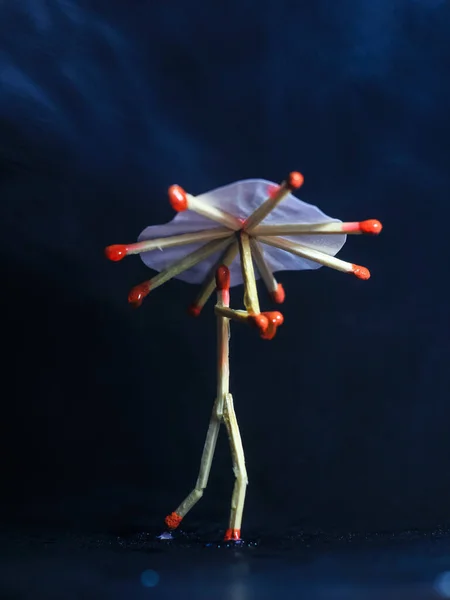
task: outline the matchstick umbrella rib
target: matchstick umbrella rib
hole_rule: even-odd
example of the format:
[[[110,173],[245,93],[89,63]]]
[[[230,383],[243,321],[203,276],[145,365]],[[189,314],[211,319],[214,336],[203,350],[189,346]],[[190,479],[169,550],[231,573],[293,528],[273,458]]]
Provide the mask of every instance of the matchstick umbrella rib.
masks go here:
[[[131,290],[129,296],[129,302],[135,306],[140,306],[144,298],[152,290],[162,285],[174,277],[186,270],[191,268],[200,262],[206,259],[212,254],[223,249],[230,244],[234,240],[231,238],[226,238],[212,241],[202,246],[171,265],[146,282],[140,284]]]
[[[248,312],[252,314],[258,314],[261,312],[259,302],[253,264],[252,254],[249,235],[245,231],[241,231],[239,238],[239,248],[242,272],[244,283],[244,304]]]
[[[242,223],[238,218],[216,206],[209,203],[202,197],[196,197],[186,193],[179,185],[172,185],[168,191],[170,204],[176,212],[183,212],[189,210],[218,223],[234,231],[238,230],[242,227]]]
[[[351,234],[356,235],[360,234],[373,235],[378,235],[382,230],[382,225],[379,220],[372,219],[360,222],[348,222],[344,223],[340,222],[310,223],[297,224],[263,225],[259,225],[252,231],[252,235],[256,237],[263,236],[282,236],[289,235],[291,236],[309,234]]]
[[[280,304],[284,302],[285,296],[284,290],[281,284],[278,283],[273,274],[273,273],[264,257],[264,253],[259,243],[255,238],[251,238],[250,241],[253,259],[270,296],[276,303]]]
[[[273,211],[278,204],[292,191],[299,188],[303,183],[303,176],[297,172],[292,172],[274,193],[271,193],[264,203],[259,206],[246,220],[244,226],[245,230],[250,234],[254,228],[266,218],[269,213]]]
[[[263,243],[291,253],[306,259],[316,262],[321,265],[346,273],[352,273],[360,279],[366,280],[370,278],[370,273],[367,268],[344,261],[337,258],[307,247],[295,243],[289,240],[274,236],[270,237],[261,236],[257,239]]]
[[[195,232],[152,239],[126,245],[120,244],[109,246],[105,249],[106,256],[111,260],[116,262],[122,259],[126,256],[135,255],[150,251],[181,246],[196,243],[209,241],[228,237],[232,234],[228,228],[223,227]]]

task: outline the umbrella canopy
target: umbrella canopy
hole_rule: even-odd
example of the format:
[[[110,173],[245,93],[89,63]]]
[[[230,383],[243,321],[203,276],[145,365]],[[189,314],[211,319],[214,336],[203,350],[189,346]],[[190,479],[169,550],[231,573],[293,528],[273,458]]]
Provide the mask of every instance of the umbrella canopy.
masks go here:
[[[243,222],[278,189],[279,185],[263,179],[249,179],[230,184],[207,192],[196,197],[197,202],[211,206],[232,215]],[[332,218],[323,213],[317,206],[303,202],[290,193],[260,222],[262,226],[341,223],[338,219]],[[186,210],[177,214],[169,223],[146,227],[139,236],[139,242],[214,229],[218,231],[218,239],[224,238],[223,225],[191,210]],[[262,250],[267,264],[273,272],[285,270],[304,270],[321,268],[322,264],[275,247],[262,243]],[[330,234],[319,232],[278,236],[311,249],[319,251],[334,257],[343,246],[346,240],[345,233]],[[141,257],[145,265],[159,272],[168,268],[175,262],[204,245],[205,241],[197,241],[189,244],[158,249],[142,253]],[[219,249],[192,267],[174,276],[179,279],[192,284],[200,284],[219,260],[223,250]],[[231,287],[243,283],[239,253],[229,267],[231,275]],[[258,227],[252,236],[258,241]],[[257,268],[254,276],[261,276]],[[230,236],[234,236],[234,231],[229,229]]]

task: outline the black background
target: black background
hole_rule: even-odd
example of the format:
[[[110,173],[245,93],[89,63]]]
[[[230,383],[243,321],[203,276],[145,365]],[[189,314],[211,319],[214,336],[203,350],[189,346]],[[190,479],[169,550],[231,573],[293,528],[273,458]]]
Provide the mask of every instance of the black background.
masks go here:
[[[450,519],[449,347],[447,222],[449,218],[450,100],[449,4],[433,0],[325,1],[155,2],[19,1],[2,5],[0,23],[0,183],[2,343],[1,500],[4,521],[90,529],[157,526],[194,485],[215,390],[215,326],[211,302],[197,321],[184,314],[197,288],[174,280],[152,293],[137,312],[127,306],[128,289],[152,275],[136,256],[114,265],[103,257],[105,245],[133,241],[145,226],[169,221],[173,216],[165,190],[175,182],[195,194],[244,178],[259,177],[280,182],[291,169],[306,175],[300,198],[343,220],[381,219],[385,227],[380,238],[350,237],[339,257],[369,267],[373,277],[366,283],[330,270],[277,274],[286,289],[285,324],[273,342],[264,342],[247,329],[234,326],[232,338],[232,390],[243,437],[250,482],[243,530],[294,526],[368,531],[437,526]],[[233,479],[226,438],[223,433],[205,497],[185,521],[187,528],[213,522],[226,529]],[[233,306],[242,302],[242,287],[231,290]]]

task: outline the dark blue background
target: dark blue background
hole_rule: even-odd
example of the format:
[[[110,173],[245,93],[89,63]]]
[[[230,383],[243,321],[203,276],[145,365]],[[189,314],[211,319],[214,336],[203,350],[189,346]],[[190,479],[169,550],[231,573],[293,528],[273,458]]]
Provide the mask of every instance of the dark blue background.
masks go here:
[[[0,201],[2,289],[2,404],[1,433],[2,513],[5,519],[95,528],[160,524],[165,514],[174,509],[194,484],[215,389],[215,324],[210,303],[198,321],[184,315],[197,289],[175,280],[151,294],[139,311],[130,310],[126,300],[129,288],[152,275],[137,258],[109,264],[102,254],[107,244],[133,241],[144,227],[173,218],[165,190],[175,182],[195,194],[243,178],[258,177],[279,181],[293,168],[306,176],[300,197],[341,220],[381,219],[385,227],[380,239],[350,238],[339,256],[370,268],[373,278],[365,283],[324,268],[317,272],[278,274],[287,292],[284,326],[272,343],[263,342],[246,329],[234,327],[232,339],[232,389],[243,436],[250,481],[243,527],[258,529],[283,525],[367,530],[433,526],[450,520],[449,314],[447,285],[450,161],[450,10],[447,2],[403,0],[185,2],[15,1],[0,8]],[[217,522],[225,529],[233,479],[225,437],[221,440],[207,493],[185,524]],[[241,304],[242,289],[233,290],[232,304]]]

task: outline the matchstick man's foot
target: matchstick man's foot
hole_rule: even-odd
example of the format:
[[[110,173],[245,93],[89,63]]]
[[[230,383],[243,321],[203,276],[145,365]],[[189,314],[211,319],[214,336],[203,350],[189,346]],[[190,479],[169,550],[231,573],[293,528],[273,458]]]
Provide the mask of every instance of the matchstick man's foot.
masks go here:
[[[224,540],[225,541],[241,541],[240,529],[227,529],[225,533]]]
[[[176,513],[177,512],[172,512],[172,513],[167,516],[166,515],[165,522],[166,526],[171,530],[175,530],[180,524],[182,520],[183,517]]]

